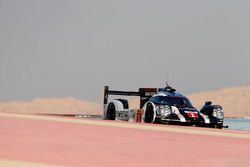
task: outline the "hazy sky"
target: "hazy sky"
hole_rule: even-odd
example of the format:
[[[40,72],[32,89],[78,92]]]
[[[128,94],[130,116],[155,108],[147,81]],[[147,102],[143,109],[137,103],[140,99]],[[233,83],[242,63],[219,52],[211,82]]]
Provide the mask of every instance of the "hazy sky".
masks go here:
[[[218,89],[231,86],[246,85],[250,83],[250,0],[244,0],[156,0],[57,0],[0,0],[0,100],[30,100],[37,97],[66,97],[71,96],[86,100],[101,101],[103,94],[103,85],[109,85],[115,89],[136,90],[140,87],[156,87],[163,86],[166,79],[181,92],[190,93]]]

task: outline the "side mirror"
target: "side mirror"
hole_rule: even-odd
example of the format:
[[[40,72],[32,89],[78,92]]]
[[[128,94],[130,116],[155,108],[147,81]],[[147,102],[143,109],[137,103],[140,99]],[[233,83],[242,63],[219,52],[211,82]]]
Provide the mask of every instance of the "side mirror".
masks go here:
[[[207,101],[206,100],[205,105],[211,105],[213,103],[211,101]]]

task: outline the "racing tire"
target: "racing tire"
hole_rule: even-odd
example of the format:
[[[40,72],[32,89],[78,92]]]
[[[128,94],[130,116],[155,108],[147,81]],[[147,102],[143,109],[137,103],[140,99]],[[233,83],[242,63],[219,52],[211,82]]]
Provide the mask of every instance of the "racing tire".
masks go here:
[[[218,129],[222,129],[223,127],[224,126],[220,124],[216,124],[215,123],[214,128]]]
[[[153,123],[154,121],[154,112],[153,105],[152,104],[148,104],[145,111],[144,120],[145,123]]]
[[[218,124],[212,123],[214,124],[210,124],[210,125],[206,127],[217,129],[222,129],[223,127],[223,125],[222,124]]]
[[[106,116],[107,120],[115,120],[116,114],[115,105],[112,103],[111,103],[108,105],[107,112]]]

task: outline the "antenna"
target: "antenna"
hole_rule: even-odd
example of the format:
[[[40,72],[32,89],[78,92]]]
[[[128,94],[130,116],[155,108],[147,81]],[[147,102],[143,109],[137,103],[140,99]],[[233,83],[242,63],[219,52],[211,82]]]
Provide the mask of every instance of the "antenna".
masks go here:
[[[165,88],[169,88],[170,86],[168,80],[169,82],[169,77],[167,75],[166,77]]]
[[[168,81],[165,82],[166,85],[165,86],[166,88],[169,87]]]
[[[176,90],[171,87],[168,83],[168,79],[165,83],[166,83],[165,90],[169,92],[174,93]]]

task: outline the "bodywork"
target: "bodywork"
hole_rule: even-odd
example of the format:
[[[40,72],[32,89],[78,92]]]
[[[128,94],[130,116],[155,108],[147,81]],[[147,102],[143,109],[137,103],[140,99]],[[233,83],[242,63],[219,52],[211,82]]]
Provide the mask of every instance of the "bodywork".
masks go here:
[[[224,111],[220,105],[214,105],[210,102],[206,102],[199,112],[191,103],[188,98],[181,94],[176,92],[176,90],[171,87],[159,88],[140,88],[138,92],[126,91],[119,91],[109,90],[109,86],[105,86],[104,93],[104,107],[103,118],[109,120],[114,120],[133,121],[149,123],[173,124],[182,125],[201,126],[208,127],[223,128]],[[140,96],[140,109],[129,109],[129,105],[127,99],[114,99],[108,101],[109,95],[132,96]],[[140,118],[142,120],[138,120],[139,115],[138,111],[142,114]]]

